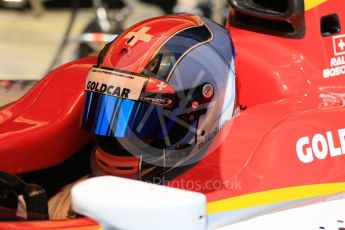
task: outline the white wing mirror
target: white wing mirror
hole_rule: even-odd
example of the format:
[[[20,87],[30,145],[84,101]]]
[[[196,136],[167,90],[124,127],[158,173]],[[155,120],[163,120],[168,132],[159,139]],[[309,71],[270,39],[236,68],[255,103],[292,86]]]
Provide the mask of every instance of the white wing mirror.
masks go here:
[[[109,176],[89,179],[76,185],[72,190],[72,206],[73,210],[82,215],[87,216],[95,220],[105,229],[119,229],[134,230],[139,229],[143,230],[166,229],[177,230],[175,229],[202,230],[207,229],[206,202],[206,198],[203,194],[171,188],[132,180]]]

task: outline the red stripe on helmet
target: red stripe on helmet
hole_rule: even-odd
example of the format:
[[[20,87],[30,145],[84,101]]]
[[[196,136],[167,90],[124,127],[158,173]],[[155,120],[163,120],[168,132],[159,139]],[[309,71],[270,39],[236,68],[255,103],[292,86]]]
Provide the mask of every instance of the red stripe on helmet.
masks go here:
[[[135,73],[142,73],[145,67],[163,44],[171,37],[175,34],[187,28],[203,25],[203,21],[199,17],[188,14],[178,14],[175,15],[160,17],[147,20],[133,26],[120,35],[111,46],[103,61],[102,66],[109,68],[119,69]]]

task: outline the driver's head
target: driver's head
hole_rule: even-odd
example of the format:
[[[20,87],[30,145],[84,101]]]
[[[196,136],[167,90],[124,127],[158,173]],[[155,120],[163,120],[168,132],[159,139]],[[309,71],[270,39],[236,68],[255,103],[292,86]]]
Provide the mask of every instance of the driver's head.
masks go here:
[[[86,86],[86,98],[82,124],[82,128],[94,134],[96,138],[96,145],[92,160],[92,167],[95,175],[108,174],[143,180],[153,180],[169,175],[176,175],[177,170],[172,170],[196,163],[207,151],[220,125],[232,117],[234,109],[235,89],[234,85],[233,62],[234,53],[231,40],[227,31],[217,24],[205,18],[187,14],[177,14],[155,18],[141,22],[129,28],[103,49],[99,57],[98,65],[92,68],[87,77]]]

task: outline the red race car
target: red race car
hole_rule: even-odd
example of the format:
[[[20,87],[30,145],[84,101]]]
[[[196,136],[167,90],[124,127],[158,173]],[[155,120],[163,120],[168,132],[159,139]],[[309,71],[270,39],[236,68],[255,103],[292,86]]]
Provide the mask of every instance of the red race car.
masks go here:
[[[227,226],[242,220],[309,202],[314,198],[345,192],[345,126],[344,122],[345,76],[345,36],[342,32],[345,22],[345,7],[335,0],[283,0],[277,1],[255,0],[229,0],[230,5],[229,18],[226,26],[235,47],[236,99],[232,106],[239,105],[231,119],[218,123],[205,137],[199,146],[210,145],[206,155],[163,183],[167,186],[205,194],[207,201],[207,212],[211,228]],[[91,57],[66,64],[51,72],[20,100],[1,109],[0,114],[0,170],[4,171],[3,180],[14,181],[16,186],[26,182],[41,185],[30,189],[37,191],[45,190],[44,195],[50,197],[63,187],[89,173],[89,160],[93,147],[93,136],[102,134],[103,126],[97,123],[92,126],[89,116],[97,116],[88,112],[82,120],[82,126],[93,131],[93,135],[80,129],[81,114],[93,105],[93,93],[102,91],[97,85],[95,74],[107,75],[138,80],[132,84],[141,84],[141,76],[94,67],[101,60]],[[158,31],[149,30],[145,23],[152,23],[147,21],[133,27],[117,38],[122,48],[112,45],[111,50],[128,57],[136,55],[135,45],[145,45],[155,37],[153,33],[162,33],[171,24],[163,24]],[[100,229],[99,224],[87,218],[82,217],[57,221],[26,221],[0,222],[0,228],[23,229]],[[218,37],[206,35],[212,22],[190,15],[171,22],[175,28],[194,28],[185,37],[197,31],[200,41],[210,43]],[[173,83],[149,78],[145,92],[162,91],[167,95],[174,94]],[[133,99],[138,98],[124,89],[118,91],[107,84],[102,97],[115,96]],[[141,100],[168,108],[174,99],[167,96],[156,101],[146,95]],[[212,84],[204,84],[201,92],[204,101],[217,95]],[[214,42],[224,49],[218,55],[225,57],[235,50],[226,48],[231,45],[231,39]],[[109,52],[102,56],[102,64],[117,68],[125,61],[111,61]],[[133,73],[140,67],[137,61],[146,59],[142,54],[127,71]],[[117,129],[113,132],[103,131],[119,137],[128,131]],[[169,31],[166,40],[176,35],[176,31]],[[198,101],[190,104],[191,108],[200,106]],[[103,164],[103,171],[114,174],[106,170],[109,165]],[[104,156],[99,158],[100,162],[108,160]],[[156,60],[152,59],[150,63],[156,67]],[[97,143],[103,143],[104,139],[97,139]],[[129,122],[129,118],[123,118],[123,122]],[[116,126],[121,127],[121,122],[117,121]],[[100,104],[96,111],[103,109]],[[187,24],[193,22],[199,26]],[[158,42],[156,47],[162,47]]]

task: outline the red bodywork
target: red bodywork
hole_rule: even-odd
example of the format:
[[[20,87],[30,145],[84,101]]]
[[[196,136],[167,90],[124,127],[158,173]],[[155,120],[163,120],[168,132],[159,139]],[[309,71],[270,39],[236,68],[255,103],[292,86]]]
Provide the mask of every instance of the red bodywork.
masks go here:
[[[222,144],[194,167],[170,183],[173,186],[205,193],[209,202],[220,200],[241,195],[280,188],[304,185],[329,183],[345,181],[345,154],[344,137],[340,131],[345,128],[345,113],[344,105],[345,93],[345,74],[324,78],[324,69],[329,69],[332,57],[343,57],[335,54],[334,36],[322,37],[320,31],[320,17],[337,13],[340,21],[345,27],[345,7],[340,7],[337,0],[329,0],[305,12],[307,33],[303,39],[293,39],[277,37],[235,28],[228,26],[236,48],[236,63],[239,105],[245,109],[223,128],[217,136],[218,141],[223,140]],[[12,173],[21,173],[50,167],[64,161],[89,142],[91,137],[79,129],[79,121],[83,103],[85,75],[97,59],[89,58],[70,63],[52,72],[24,97],[14,104],[0,111],[0,155],[6,161],[0,161],[0,169]],[[46,222],[0,224],[0,228],[10,226],[14,229],[49,228],[53,229],[62,228],[87,229],[95,223],[84,218],[75,220],[54,223]],[[228,188],[227,184],[235,179],[241,183],[239,188]],[[316,133],[324,137],[317,145],[311,146]],[[298,156],[298,151],[303,153],[309,162],[303,163]],[[197,186],[191,187],[189,181],[197,182]],[[218,182],[217,186],[209,182]],[[297,143],[302,143],[300,150]]]

